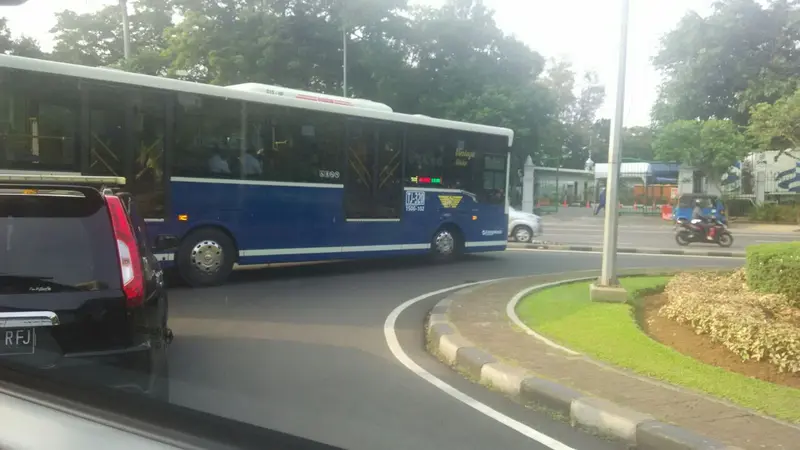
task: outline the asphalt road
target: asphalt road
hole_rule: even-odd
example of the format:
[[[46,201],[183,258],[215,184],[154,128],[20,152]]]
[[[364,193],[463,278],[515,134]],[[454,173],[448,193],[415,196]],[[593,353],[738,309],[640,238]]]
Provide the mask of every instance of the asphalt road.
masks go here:
[[[715,244],[695,243],[691,244],[687,247],[680,247],[675,241],[674,227],[671,223],[654,220],[624,220],[620,221],[618,235],[619,247],[644,248],[684,249],[697,250],[720,250],[719,246]],[[600,216],[578,217],[562,217],[545,216],[542,220],[544,233],[534,239],[562,244],[585,245],[601,245],[603,241],[604,225],[604,217]],[[788,242],[800,240],[800,233],[796,232],[780,233],[766,233],[740,230],[734,226],[729,229],[735,239],[731,249],[742,250],[749,245],[755,244],[777,242]]]
[[[549,448],[452,398],[400,364],[390,352],[384,338],[383,325],[390,312],[406,300],[424,293],[467,282],[501,277],[599,268],[600,254],[529,251],[508,251],[477,256],[451,265],[430,265],[417,260],[372,261],[241,272],[226,286],[208,289],[175,288],[171,295],[171,326],[177,335],[169,352],[172,401],[192,408],[302,436],[349,449],[431,449],[450,450],[502,448],[507,449],[622,449],[622,445],[576,430],[546,414],[524,408],[513,401],[466,380],[423,351],[423,319],[440,296],[431,297],[412,306],[397,317],[397,333],[403,350],[420,366],[462,392],[509,417],[563,443]],[[618,260],[621,267],[670,266],[738,266],[743,260],[683,257],[620,255]]]

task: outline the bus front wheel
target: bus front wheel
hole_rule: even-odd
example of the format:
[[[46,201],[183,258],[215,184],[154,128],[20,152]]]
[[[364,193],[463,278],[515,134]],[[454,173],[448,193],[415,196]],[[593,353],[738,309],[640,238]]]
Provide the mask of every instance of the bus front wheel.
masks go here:
[[[447,261],[455,259],[461,252],[463,241],[459,232],[454,227],[445,227],[439,229],[434,235],[431,244],[431,251],[433,256],[436,261]]]
[[[229,236],[217,228],[204,228],[193,232],[183,239],[178,251],[178,268],[181,276],[191,287],[201,287],[221,284],[227,279],[233,269],[233,265],[236,259],[236,251],[235,246]]]

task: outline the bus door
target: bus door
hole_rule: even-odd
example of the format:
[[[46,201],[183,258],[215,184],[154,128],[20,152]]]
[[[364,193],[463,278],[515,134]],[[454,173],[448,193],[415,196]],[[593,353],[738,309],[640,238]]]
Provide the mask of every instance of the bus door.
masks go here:
[[[345,218],[348,223],[347,230],[346,245],[369,245],[373,243],[391,243],[387,233],[397,234],[399,239],[399,226],[403,197],[403,147],[404,129],[401,125],[367,120],[349,119],[347,123],[346,148],[346,164],[343,199]]]

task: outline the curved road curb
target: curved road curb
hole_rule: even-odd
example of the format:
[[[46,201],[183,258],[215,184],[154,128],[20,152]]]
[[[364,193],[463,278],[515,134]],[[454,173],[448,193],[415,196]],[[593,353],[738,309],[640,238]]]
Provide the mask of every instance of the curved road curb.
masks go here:
[[[682,428],[659,421],[652,416],[624,407],[603,399],[586,395],[576,390],[542,378],[531,376],[527,371],[501,362],[492,355],[480,349],[458,333],[457,328],[448,320],[448,312],[452,301],[449,297],[440,301],[431,311],[426,324],[429,351],[460,371],[475,379],[504,393],[541,406],[569,419],[573,426],[583,426],[597,431],[604,435],[622,440],[640,450],[741,450]],[[567,280],[562,282],[548,283],[548,287],[575,281]],[[529,290],[533,291],[542,286],[536,286]]]
[[[617,253],[640,254],[671,255],[682,255],[701,256],[720,257],[743,258],[746,256],[746,252],[724,251],[705,251],[685,250],[650,248],[626,248],[617,248]],[[513,243],[509,242],[507,248],[512,249],[556,250],[591,252],[603,252],[602,247],[598,246],[563,245],[559,244],[529,244]]]

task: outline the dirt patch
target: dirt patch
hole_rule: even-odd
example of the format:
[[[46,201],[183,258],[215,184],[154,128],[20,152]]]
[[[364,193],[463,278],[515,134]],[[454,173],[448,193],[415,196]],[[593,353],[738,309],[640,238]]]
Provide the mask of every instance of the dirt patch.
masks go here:
[[[800,389],[800,374],[780,373],[774,365],[764,361],[743,361],[736,355],[721,345],[714,342],[706,335],[699,335],[690,327],[658,315],[658,311],[667,301],[667,294],[661,293],[642,298],[640,306],[637,311],[637,320],[644,331],[655,340],[697,360],[734,372],[773,383]]]

